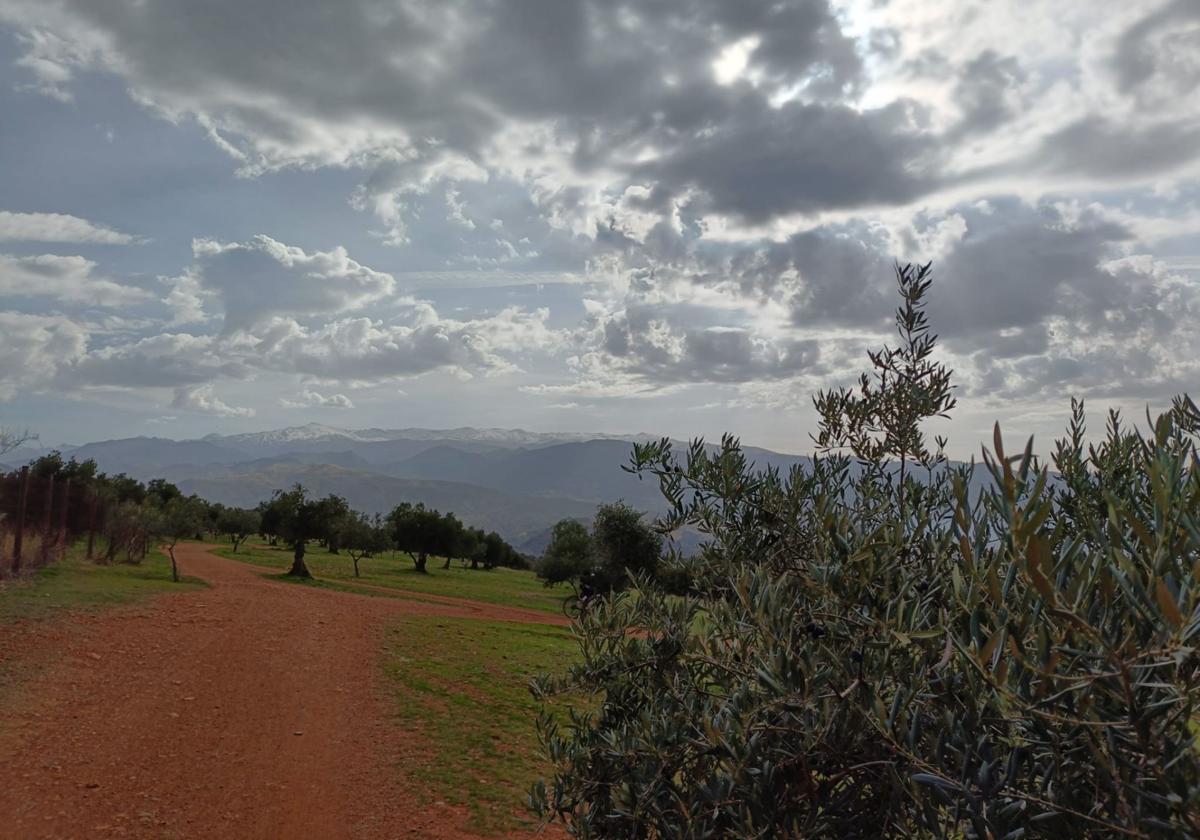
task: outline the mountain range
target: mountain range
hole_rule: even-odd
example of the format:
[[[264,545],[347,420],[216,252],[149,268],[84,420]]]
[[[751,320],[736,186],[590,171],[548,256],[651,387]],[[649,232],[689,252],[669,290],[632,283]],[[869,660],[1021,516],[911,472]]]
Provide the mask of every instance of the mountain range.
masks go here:
[[[95,460],[102,472],[128,474],[139,479],[167,478],[186,492],[228,505],[253,506],[276,490],[301,483],[315,496],[337,493],[353,507],[368,513],[385,513],[401,502],[418,502],[457,514],[465,523],[498,532],[522,551],[538,554],[545,546],[552,526],[563,518],[589,519],[599,504],[620,499],[653,515],[665,510],[657,483],[626,472],[633,443],[657,439],[647,434],[621,435],[530,432],[518,429],[379,429],[347,430],[316,424],[247,434],[213,435],[193,440],[139,437],[57,447],[66,456]],[[747,447],[748,456],[760,466],[773,465],[785,469],[808,458]],[[30,449],[7,454],[9,464],[20,463],[41,453]]]

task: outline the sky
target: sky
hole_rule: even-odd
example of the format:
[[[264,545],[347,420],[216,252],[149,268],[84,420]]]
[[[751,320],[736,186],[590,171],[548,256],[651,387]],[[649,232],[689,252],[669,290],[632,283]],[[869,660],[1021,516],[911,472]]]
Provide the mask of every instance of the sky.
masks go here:
[[[1200,383],[1200,1],[1192,0],[637,0],[0,0],[0,426],[27,427],[52,444],[144,435],[181,438],[317,423],[353,428],[486,426],[713,437],[727,431],[778,451],[810,451],[815,391],[854,383],[869,350],[893,339],[894,262],[934,262],[929,318],[958,386],[954,416],[934,426],[956,458],[975,454],[997,420],[1010,438],[1035,435],[1040,449],[1063,430],[1072,396],[1084,398],[1096,430],[1109,406],[1140,418]]]

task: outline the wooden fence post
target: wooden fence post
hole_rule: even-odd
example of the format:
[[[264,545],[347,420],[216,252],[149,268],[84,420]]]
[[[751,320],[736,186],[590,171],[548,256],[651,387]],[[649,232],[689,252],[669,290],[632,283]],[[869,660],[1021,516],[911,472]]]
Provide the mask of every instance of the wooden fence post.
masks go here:
[[[16,520],[16,528],[14,538],[14,555],[12,565],[12,574],[17,575],[20,571],[22,558],[23,538],[27,505],[29,474],[28,467],[23,467],[21,471],[20,484],[18,494],[18,506]]]
[[[70,504],[71,479],[68,478],[63,487],[61,508],[59,512],[59,524],[57,542],[59,550],[59,559],[65,558],[68,542],[67,537],[68,519]]]
[[[52,518],[54,494],[54,478],[52,474],[48,479],[42,527],[40,561],[43,566],[48,563],[52,529]]]
[[[93,487],[87,494],[89,508],[88,523],[88,538],[86,555],[88,560],[92,560],[96,531],[96,520],[97,494]]]

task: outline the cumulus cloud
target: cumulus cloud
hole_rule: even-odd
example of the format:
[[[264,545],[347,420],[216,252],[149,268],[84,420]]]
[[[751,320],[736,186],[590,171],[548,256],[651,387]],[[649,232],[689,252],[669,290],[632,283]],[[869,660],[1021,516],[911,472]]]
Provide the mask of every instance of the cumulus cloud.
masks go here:
[[[215,395],[213,384],[182,387],[176,389],[174,398],[171,405],[173,409],[184,410],[204,414],[209,414],[221,417],[234,417],[247,418],[254,417],[256,413],[253,408],[230,406]]]
[[[52,213],[22,213],[0,210],[0,241],[21,241],[108,244],[131,244],[138,241],[135,237],[72,215]]]
[[[70,384],[81,386],[101,385],[127,388],[166,387],[204,383],[219,377],[244,378],[249,374],[250,367],[235,355],[229,354],[223,346],[211,337],[165,332],[125,343],[117,343],[94,349],[77,361],[70,373]]]
[[[42,255],[25,257],[0,254],[0,296],[11,298],[49,298],[76,305],[105,307],[118,307],[149,301],[153,297],[143,289],[124,285],[96,275],[97,263],[79,256]]]
[[[34,315],[0,311],[0,399],[10,399],[20,388],[43,389],[55,380],[61,370],[83,357],[87,344],[87,333],[81,326],[63,317]]]
[[[652,382],[741,382],[754,379],[778,379],[803,371],[814,372],[818,370],[820,350],[816,340],[793,338],[771,339],[747,328],[714,327],[698,328],[664,317],[661,309],[630,305],[620,312],[598,318],[593,336],[598,343],[595,352],[602,353],[611,366],[627,374]]]
[[[423,374],[438,369],[449,369],[456,372],[509,369],[509,365],[482,333],[469,324],[438,319],[429,312],[410,324],[387,323],[363,317],[332,321],[315,328],[308,328],[292,320],[277,320],[252,338],[254,352],[263,367],[283,372],[298,373],[325,382],[354,382],[373,383]]]
[[[343,409],[354,409],[354,403],[345,395],[340,393],[328,395],[324,395],[306,387],[295,398],[284,398],[279,401],[281,406],[289,408],[328,407]]]
[[[193,244],[196,277],[201,288],[219,297],[224,309],[224,327],[226,332],[248,327],[272,315],[302,315],[336,313],[357,308],[390,295],[394,289],[394,280],[389,274],[372,270],[351,259],[345,249],[339,246],[328,252],[316,251],[310,254],[298,247],[288,246],[262,234],[245,243],[221,243],[210,240],[195,240]]]

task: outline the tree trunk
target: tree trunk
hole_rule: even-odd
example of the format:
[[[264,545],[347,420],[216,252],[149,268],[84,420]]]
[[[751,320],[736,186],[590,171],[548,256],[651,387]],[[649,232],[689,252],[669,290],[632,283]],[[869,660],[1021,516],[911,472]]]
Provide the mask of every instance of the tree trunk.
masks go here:
[[[312,579],[312,574],[308,569],[304,561],[304,557],[306,546],[304,541],[297,541],[295,545],[294,554],[294,560],[291,568],[287,573],[288,576],[293,576],[308,579]]]
[[[96,516],[97,500],[95,495],[89,494],[88,537],[86,555],[86,560],[92,560],[96,534]]]
[[[170,558],[172,571],[172,577],[174,582],[179,582],[179,577],[177,563],[175,553],[175,544],[171,542],[168,546],[168,553]]]
[[[414,562],[415,570],[420,573],[427,573],[426,565],[427,559],[427,554],[424,552],[420,552],[414,556]]]
[[[359,576],[359,557],[351,554],[352,559],[354,568],[354,575],[357,579]]]
[[[442,568],[444,570],[448,570],[451,566],[451,562],[452,558],[448,555],[447,556],[445,562]]]

